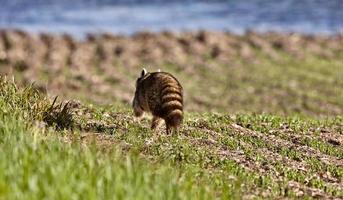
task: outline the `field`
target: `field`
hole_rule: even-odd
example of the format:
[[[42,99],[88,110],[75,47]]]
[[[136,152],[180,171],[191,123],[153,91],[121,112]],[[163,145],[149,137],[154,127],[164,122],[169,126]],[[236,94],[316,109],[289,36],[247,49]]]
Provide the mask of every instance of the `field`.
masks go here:
[[[338,199],[343,197],[343,37],[339,35],[333,36],[314,36],[294,34],[269,33],[261,34],[250,32],[240,36],[227,33],[205,31],[193,33],[140,33],[130,37],[109,35],[89,35],[86,40],[78,41],[67,35],[57,36],[48,34],[31,35],[21,31],[0,31],[0,72],[2,76],[0,87],[0,199],[213,199],[247,199],[262,198],[277,199],[310,198]],[[130,106],[134,91],[135,80],[143,66],[152,71],[159,69],[170,72],[180,79],[185,91],[185,119],[178,135],[166,136],[162,127],[158,135],[149,129],[149,119],[135,120]]]

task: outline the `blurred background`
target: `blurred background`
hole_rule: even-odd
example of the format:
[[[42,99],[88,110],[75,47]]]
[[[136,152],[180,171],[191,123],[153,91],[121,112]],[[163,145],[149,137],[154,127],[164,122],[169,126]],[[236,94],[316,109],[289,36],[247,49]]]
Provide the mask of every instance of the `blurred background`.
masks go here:
[[[0,27],[7,27],[18,28],[34,32],[66,32],[74,35],[81,36],[88,32],[108,32],[130,34],[143,30],[156,31],[167,30],[176,31],[205,29],[230,31],[236,33],[242,33],[249,29],[257,31],[280,31],[310,33],[334,33],[343,31],[343,3],[339,0],[304,0],[300,1],[294,0],[271,1],[267,0],[242,1],[236,0],[173,0],[167,1],[161,0],[60,0],[1,0],[0,17]]]
[[[339,0],[282,0],[278,1],[262,0],[243,1],[235,0],[173,0],[167,1],[153,0],[1,0],[0,15],[0,74],[14,75],[19,83],[25,85],[35,82],[35,87],[52,96],[57,95],[67,99],[75,99],[102,104],[122,104],[129,105],[135,89],[134,83],[143,66],[152,71],[159,69],[175,74],[184,86],[186,109],[190,111],[243,112],[310,115],[311,116],[323,116],[342,114],[343,108],[343,33],[343,3]]]

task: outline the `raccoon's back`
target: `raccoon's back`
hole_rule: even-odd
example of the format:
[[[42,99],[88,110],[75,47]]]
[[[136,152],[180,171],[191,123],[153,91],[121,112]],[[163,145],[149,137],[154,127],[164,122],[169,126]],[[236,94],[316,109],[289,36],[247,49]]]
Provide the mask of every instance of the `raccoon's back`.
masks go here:
[[[164,119],[168,125],[174,127],[178,126],[182,122],[183,116],[183,89],[181,85],[175,77],[168,73],[160,72],[150,74],[153,81],[154,79],[150,92],[150,98],[149,105],[151,105],[153,114],[160,117]]]

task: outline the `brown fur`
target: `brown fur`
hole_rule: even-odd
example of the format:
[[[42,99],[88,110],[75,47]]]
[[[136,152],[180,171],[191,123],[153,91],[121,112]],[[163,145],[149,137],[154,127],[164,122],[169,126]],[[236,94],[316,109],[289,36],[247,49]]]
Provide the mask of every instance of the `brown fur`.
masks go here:
[[[168,73],[164,72],[158,72],[148,73],[143,69],[141,76],[137,79],[135,96],[133,102],[133,107],[135,115],[138,117],[142,116],[144,112],[148,112],[152,114],[153,118],[151,128],[156,129],[162,118],[165,122],[167,135],[170,133],[171,128],[177,129],[182,122],[183,118],[183,90],[181,85],[175,77]]]

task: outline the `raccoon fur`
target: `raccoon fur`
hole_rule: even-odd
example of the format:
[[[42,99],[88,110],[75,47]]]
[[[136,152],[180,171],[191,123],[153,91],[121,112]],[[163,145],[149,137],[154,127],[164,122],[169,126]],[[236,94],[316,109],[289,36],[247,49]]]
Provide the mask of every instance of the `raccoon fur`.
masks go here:
[[[168,73],[159,71],[150,73],[143,69],[140,76],[136,82],[136,89],[134,98],[132,104],[135,116],[138,117],[142,116],[144,112],[151,113],[153,116],[152,124],[151,125],[151,129],[155,130],[163,119],[166,125],[166,133],[170,134],[172,128],[177,131],[178,128],[182,122],[183,118],[183,89],[180,83],[175,77]]]

